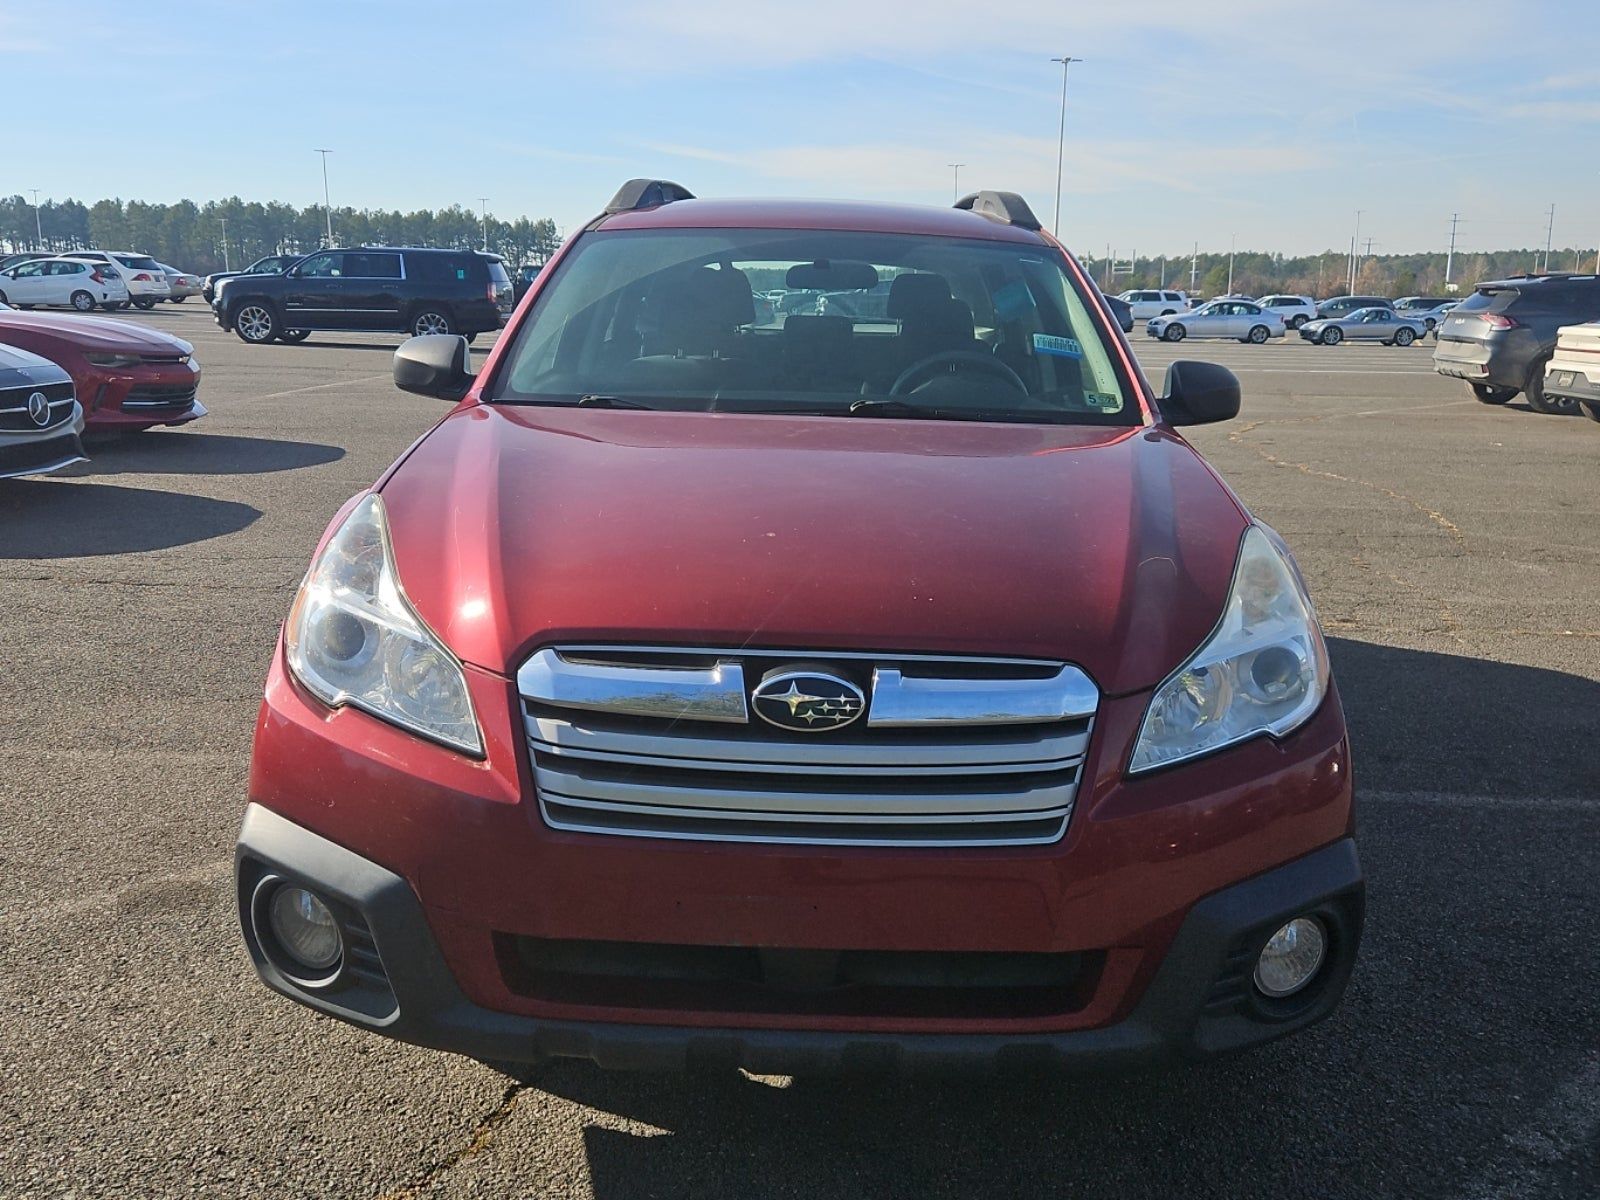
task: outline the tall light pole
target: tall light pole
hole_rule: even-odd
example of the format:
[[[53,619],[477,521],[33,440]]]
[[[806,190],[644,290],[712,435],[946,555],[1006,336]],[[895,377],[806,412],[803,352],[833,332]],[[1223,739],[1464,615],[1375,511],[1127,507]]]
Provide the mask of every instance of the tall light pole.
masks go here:
[[[322,156],[322,167],[324,179],[325,207],[327,238],[327,243],[330,247],[334,245],[334,241],[331,220],[331,203],[329,199],[329,192],[326,156],[333,151],[329,149],[319,149],[314,150]]]
[[[1359,268],[1360,226],[1364,210],[1357,210],[1356,217],[1355,235],[1352,241],[1352,249],[1350,263],[1350,278],[1348,294],[1354,295],[1356,287],[1356,282]]]
[[[1230,240],[1230,252],[1228,278],[1228,286],[1227,290],[1229,295],[1233,295],[1234,267],[1234,263],[1236,244],[1236,234],[1232,234]]]
[[[1547,237],[1544,261],[1544,272],[1548,275],[1550,268],[1550,257],[1553,233],[1553,221],[1555,209],[1553,202],[1548,211]]]
[[[44,247],[42,233],[42,224],[38,199],[40,189],[30,189],[33,196],[36,220],[36,231],[39,249],[43,251]]]
[[[225,271],[230,271],[229,253],[226,226],[226,217],[220,217],[222,232],[222,245],[224,257],[224,267]]]
[[[479,197],[482,216],[483,238],[483,252],[488,253],[488,230],[486,210],[487,197]]]
[[[1068,69],[1072,63],[1085,60],[1068,56],[1050,59],[1062,65],[1062,88],[1059,131],[1058,136],[1058,164],[1055,197],[1055,206],[1052,233],[1059,239],[1059,219],[1064,159],[1064,136]]]
[[[963,163],[950,163],[946,165],[954,171],[953,188],[953,202],[959,201],[960,197],[959,180],[959,170],[968,164]]]
[[[1191,296],[1195,293],[1197,284],[1198,256],[1198,243],[1195,241],[1191,261],[1191,272],[1189,293]]]
[[[1450,239],[1444,280],[1447,290],[1451,282],[1453,263],[1453,256],[1457,238],[1457,228],[1459,221],[1459,213],[1452,214]]]

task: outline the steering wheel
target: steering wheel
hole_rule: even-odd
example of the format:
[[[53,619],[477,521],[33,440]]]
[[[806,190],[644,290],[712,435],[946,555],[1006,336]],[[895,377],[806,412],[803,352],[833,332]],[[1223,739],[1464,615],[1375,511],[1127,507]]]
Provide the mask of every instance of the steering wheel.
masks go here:
[[[936,368],[943,366],[963,367],[968,366],[980,368],[995,376],[1025,395],[1029,394],[1027,385],[1011,367],[990,355],[976,351],[955,350],[936,353],[925,357],[912,364],[899,374],[889,390],[889,396],[901,396],[911,389],[911,384],[922,382],[924,377],[933,374]]]

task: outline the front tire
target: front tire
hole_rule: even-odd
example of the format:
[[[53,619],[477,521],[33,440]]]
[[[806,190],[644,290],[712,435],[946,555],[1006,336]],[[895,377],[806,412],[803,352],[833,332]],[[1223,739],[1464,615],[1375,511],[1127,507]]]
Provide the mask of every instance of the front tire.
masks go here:
[[[1483,403],[1493,405],[1503,405],[1507,403],[1517,395],[1517,389],[1498,387],[1492,385],[1472,383],[1469,386],[1475,398]]]
[[[1175,343],[1184,340],[1187,331],[1183,325],[1175,323],[1164,328],[1162,335],[1162,340]]]
[[[1323,331],[1320,340],[1321,344],[1327,346],[1334,346],[1339,344],[1343,339],[1342,331],[1337,327],[1329,327]]]
[[[261,302],[246,302],[235,314],[233,323],[235,331],[241,340],[253,345],[263,345],[274,341],[278,335],[277,316],[268,304]]]
[[[418,336],[433,334],[450,334],[454,331],[450,316],[446,311],[436,307],[425,307],[414,312],[410,322],[410,329],[413,335]]]
[[[1412,330],[1403,328],[1397,332],[1393,340],[1395,345],[1402,347],[1410,346],[1415,340],[1416,336]]]
[[[73,292],[70,297],[71,306],[78,312],[91,312],[95,307],[95,302],[91,293],[81,290]]]

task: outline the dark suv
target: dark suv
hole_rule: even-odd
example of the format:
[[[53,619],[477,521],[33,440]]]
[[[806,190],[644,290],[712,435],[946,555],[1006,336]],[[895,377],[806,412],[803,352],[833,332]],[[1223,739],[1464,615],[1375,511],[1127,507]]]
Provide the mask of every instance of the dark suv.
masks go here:
[[[1475,292],[1450,311],[1438,325],[1434,364],[1438,373],[1466,380],[1480,402],[1503,405],[1522,391],[1530,407],[1540,413],[1571,415],[1579,411],[1576,399],[1545,394],[1545,368],[1554,353],[1559,327],[1600,319],[1600,276],[1591,274],[1516,277],[1477,285]]]
[[[218,324],[249,343],[300,342],[315,331],[366,331],[464,335],[470,339],[478,333],[500,329],[513,307],[513,285],[499,257],[474,251],[392,247],[363,247],[320,251],[308,255],[279,275],[241,276],[220,282],[214,307]]]

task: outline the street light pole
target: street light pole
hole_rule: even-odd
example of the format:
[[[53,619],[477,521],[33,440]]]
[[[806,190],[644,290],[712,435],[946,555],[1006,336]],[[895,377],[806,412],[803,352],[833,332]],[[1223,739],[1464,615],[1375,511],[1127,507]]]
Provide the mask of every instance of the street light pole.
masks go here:
[[[953,202],[959,201],[960,197],[959,180],[959,170],[968,164],[963,163],[950,163],[946,165],[954,171],[953,192]]]
[[[1453,256],[1457,238],[1457,228],[1459,221],[1459,213],[1452,214],[1451,223],[1451,232],[1444,280],[1447,290],[1451,282],[1453,263]]]
[[[42,252],[44,245],[42,234],[42,224],[38,199],[40,189],[30,189],[33,196],[36,220],[36,231],[38,243],[38,247]]]
[[[327,237],[327,243],[329,247],[334,246],[334,241],[331,220],[331,203],[329,199],[329,192],[326,156],[333,151],[319,148],[315,151],[322,156],[322,167],[324,179],[325,209]]]
[[[1085,60],[1068,56],[1050,59],[1062,65],[1062,89],[1060,115],[1060,125],[1058,135],[1058,163],[1055,198],[1055,206],[1052,233],[1059,239],[1059,222],[1064,156],[1064,138],[1068,69],[1072,63]]]
[[[224,256],[224,267],[225,271],[230,271],[231,269],[226,228],[226,217],[220,217],[222,232],[222,245]]]
[[[1360,228],[1361,220],[1364,210],[1357,210],[1355,233],[1352,243],[1352,248],[1350,264],[1350,278],[1348,294],[1354,295],[1359,268]]]
[[[483,252],[488,253],[488,230],[486,210],[487,197],[479,197],[482,215],[483,237]]]
[[[1550,255],[1552,246],[1553,230],[1553,221],[1555,209],[1553,202],[1548,211],[1549,222],[1547,226],[1547,237],[1544,261],[1544,272],[1548,275],[1550,268]]]
[[[1236,246],[1236,234],[1232,234],[1230,240],[1230,252],[1228,278],[1228,294],[1233,295],[1234,269],[1234,262]]]

